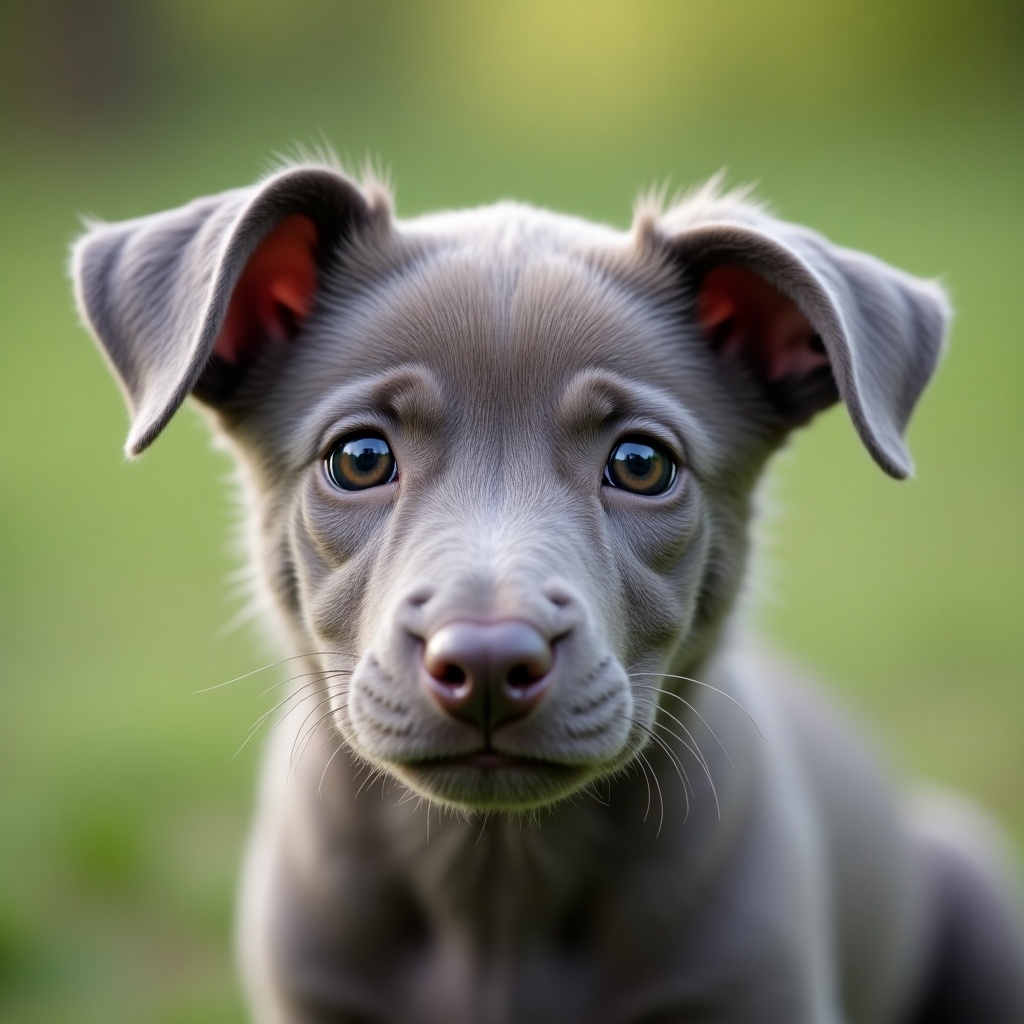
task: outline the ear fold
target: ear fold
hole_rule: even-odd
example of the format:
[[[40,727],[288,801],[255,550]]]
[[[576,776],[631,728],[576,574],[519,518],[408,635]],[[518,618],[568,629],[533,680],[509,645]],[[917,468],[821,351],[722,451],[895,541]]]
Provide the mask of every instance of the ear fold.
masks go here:
[[[841,397],[862,440],[877,463],[892,476],[903,479],[912,473],[912,462],[902,437],[909,418],[941,355],[950,315],[947,297],[937,284],[914,278],[871,257],[835,246],[808,230],[775,220],[755,207],[727,199],[712,201],[706,194],[669,212],[657,230],[683,265],[696,294],[696,319],[710,342],[726,359],[742,359],[754,372],[774,406],[792,427],[802,423]]]
[[[752,271],[740,266],[728,264],[712,268],[698,285],[697,320],[708,339],[724,358],[744,361],[754,369],[775,403],[794,423],[801,422],[836,401],[838,396],[822,340],[798,306]]]
[[[73,247],[72,272],[80,314],[94,335],[121,384],[133,418],[125,451],[137,456],[154,440],[189,393],[194,391],[212,403],[236,382],[246,363],[263,345],[289,343],[313,307],[320,271],[345,236],[370,219],[371,209],[359,189],[341,173],[324,167],[298,167],[280,173],[258,186],[199,200],[179,209],[114,225],[95,225]]]
[[[262,343],[268,341],[279,344],[292,340],[311,310],[317,285],[317,258],[318,236],[316,227],[307,215],[295,214],[286,218],[265,237],[249,260],[234,290],[225,319],[214,346],[213,355],[229,364],[236,365],[243,361]]]

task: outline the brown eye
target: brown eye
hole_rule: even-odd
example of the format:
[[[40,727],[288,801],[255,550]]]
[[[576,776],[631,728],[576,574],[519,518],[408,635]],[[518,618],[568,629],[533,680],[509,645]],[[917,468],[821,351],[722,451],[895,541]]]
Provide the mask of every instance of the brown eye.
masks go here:
[[[605,469],[604,478],[605,484],[645,496],[659,495],[667,491],[675,479],[677,468],[674,459],[663,447],[652,439],[640,437],[625,439],[619,442],[612,451]]]
[[[387,441],[379,435],[362,435],[340,440],[325,458],[325,469],[330,480],[336,487],[346,490],[360,490],[389,483],[397,477],[397,465]]]

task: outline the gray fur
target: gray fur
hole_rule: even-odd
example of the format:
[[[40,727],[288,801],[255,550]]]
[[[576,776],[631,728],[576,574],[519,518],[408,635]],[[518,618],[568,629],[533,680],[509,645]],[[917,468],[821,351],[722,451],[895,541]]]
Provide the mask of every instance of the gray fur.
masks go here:
[[[1020,937],[1011,914],[993,898],[969,924],[936,878],[968,878],[956,891],[1001,891],[986,861],[944,813],[929,813],[927,827],[908,824],[861,738],[763,654],[752,654],[732,614],[745,571],[753,495],[764,464],[792,429],[839,395],[871,456],[894,477],[911,471],[902,432],[940,354],[948,312],[941,290],[774,218],[742,198],[705,190],[665,212],[644,206],[628,234],[513,204],[397,222],[379,188],[361,188],[333,168],[307,166],[173,212],[91,231],[77,244],[73,264],[81,310],[123,385],[133,416],[128,451],[146,448],[191,390],[236,452],[252,517],[253,559],[274,617],[306,675],[270,745],[243,891],[239,944],[254,1018],[263,1024],[363,1021],[443,1023],[898,1022],[927,1006],[939,948],[991,921],[1000,955],[975,957],[960,994],[985,991],[994,1021],[1024,1019]],[[527,717],[500,727],[490,739],[499,752],[544,762],[539,768],[483,769],[425,763],[478,749],[476,729],[441,712],[418,683],[422,640],[446,622],[463,619],[522,619],[558,642],[551,694]],[[785,402],[747,365],[714,352],[694,320],[701,275],[726,262],[753,270],[795,303],[822,340],[831,369],[787,385]],[[293,212],[311,216],[319,233],[317,304],[290,345],[264,345],[226,377],[211,355],[236,283],[266,232]],[[630,431],[656,435],[681,460],[680,480],[667,494],[650,499],[600,486],[611,445]],[[399,481],[359,493],[331,490],[322,463],[332,441],[356,428],[384,432],[399,458]],[[960,850],[949,869],[935,869],[937,848]],[[356,797],[373,769],[386,780]]]

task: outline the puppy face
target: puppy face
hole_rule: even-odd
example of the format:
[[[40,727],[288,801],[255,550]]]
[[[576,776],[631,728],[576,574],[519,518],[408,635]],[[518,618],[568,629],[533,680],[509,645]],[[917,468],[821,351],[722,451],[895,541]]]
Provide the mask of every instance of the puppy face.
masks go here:
[[[337,726],[353,749],[436,799],[472,806],[521,806],[554,799],[631,760],[647,741],[653,717],[652,678],[626,672],[663,670],[719,618],[737,582],[743,539],[747,486],[764,445],[715,428],[715,410],[733,402],[696,327],[673,307],[669,264],[650,266],[650,281],[629,280],[614,264],[635,257],[622,239],[594,238],[578,252],[579,226],[508,209],[481,226],[472,216],[446,224],[440,240],[388,239],[388,272],[365,286],[333,285],[293,350],[272,352],[253,386],[236,396],[235,434],[254,458],[274,465],[257,491],[273,563],[293,569],[292,591],[281,596],[299,620],[307,649],[342,653],[322,660],[327,669],[355,668],[328,689]],[[527,623],[552,647],[543,698],[525,715],[454,715],[437,694],[424,659],[427,645],[447,623]],[[373,452],[367,474],[345,465],[345,445]],[[621,465],[625,454],[640,466],[634,480]],[[511,227],[519,234],[514,245],[501,244]]]
[[[248,481],[262,573],[300,653],[315,652],[322,706],[351,750],[435,801],[475,809],[522,809],[549,803],[629,764],[652,741],[660,672],[688,673],[708,654],[741,582],[751,492],[766,458],[791,429],[842,395],[866,444],[886,470],[905,473],[902,427],[938,356],[945,311],[938,290],[770,219],[753,207],[706,193],[664,216],[644,213],[627,235],[511,204],[397,225],[386,206],[331,170],[304,168],[288,172],[245,195],[234,192],[152,220],[94,230],[76,250],[82,310],[110,356],[136,411],[133,447],[147,445],[189,390],[206,403],[236,451]],[[157,265],[169,284],[154,296]]]

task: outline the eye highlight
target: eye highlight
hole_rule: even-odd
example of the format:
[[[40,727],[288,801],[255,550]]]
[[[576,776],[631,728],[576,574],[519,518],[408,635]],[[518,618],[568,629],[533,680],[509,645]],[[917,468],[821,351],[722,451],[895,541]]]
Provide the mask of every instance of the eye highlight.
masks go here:
[[[661,444],[651,438],[640,436],[622,439],[613,449],[604,470],[604,484],[645,496],[653,496],[665,493],[671,486],[677,474],[677,463]]]
[[[367,489],[392,482],[397,476],[397,463],[387,441],[380,435],[367,434],[363,435],[352,435],[337,442],[324,460],[325,471],[330,481],[339,489],[351,491]]]

